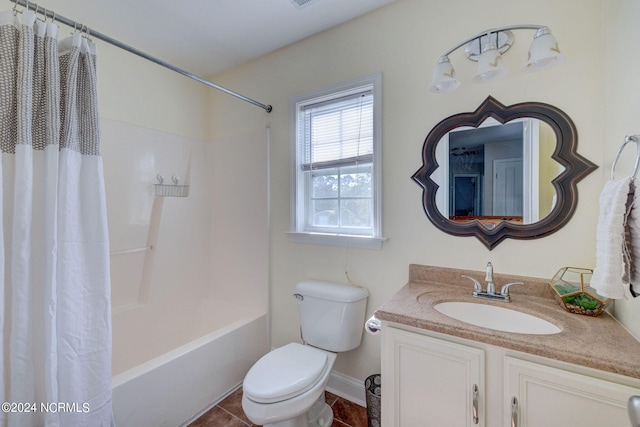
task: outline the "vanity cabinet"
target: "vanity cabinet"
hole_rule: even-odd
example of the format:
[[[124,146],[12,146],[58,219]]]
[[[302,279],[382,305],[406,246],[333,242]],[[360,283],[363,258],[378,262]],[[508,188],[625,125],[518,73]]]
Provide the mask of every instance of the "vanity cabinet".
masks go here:
[[[382,426],[422,427],[426,426],[471,427],[476,425],[479,414],[483,413],[481,396],[484,388],[484,352],[478,349],[390,327],[383,330],[382,405]]]
[[[630,378],[569,364],[447,335],[384,322],[382,336],[382,425],[386,427],[495,427],[545,427],[556,426],[571,427],[630,426],[626,408],[628,397],[640,394],[640,380]]]
[[[639,390],[613,381],[593,377],[506,356],[504,360],[504,395],[517,399],[518,427],[579,426],[616,426],[625,427],[631,425],[627,413],[627,402],[630,396],[638,394]],[[511,413],[506,413],[505,418],[505,425],[510,425]]]

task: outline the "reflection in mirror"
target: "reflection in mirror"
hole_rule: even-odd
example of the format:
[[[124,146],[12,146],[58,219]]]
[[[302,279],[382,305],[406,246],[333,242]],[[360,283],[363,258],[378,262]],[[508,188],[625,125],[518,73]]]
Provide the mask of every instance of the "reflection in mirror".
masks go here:
[[[577,183],[598,167],[577,153],[577,132],[574,124],[567,114],[552,105],[535,102],[528,102],[506,106],[489,96],[475,111],[456,114],[442,120],[427,135],[422,149],[423,166],[411,176],[423,189],[422,202],[427,217],[439,229],[455,236],[475,236],[490,250],[506,238],[537,239],[556,231],[568,222],[577,207]]]
[[[551,181],[565,169],[551,157],[556,145],[556,136],[549,125],[537,119],[525,118],[502,124],[489,117],[478,128],[466,127],[456,128],[441,138],[436,149],[436,159],[440,167],[430,176],[439,186],[436,200],[439,211],[450,220],[458,222],[480,220],[488,229],[504,220],[517,224],[532,224],[547,216],[551,212],[557,196]]]

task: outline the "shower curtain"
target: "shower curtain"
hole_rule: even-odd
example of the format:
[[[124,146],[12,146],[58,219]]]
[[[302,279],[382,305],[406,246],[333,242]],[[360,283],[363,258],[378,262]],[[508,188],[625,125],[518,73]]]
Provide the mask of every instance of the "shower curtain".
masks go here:
[[[95,46],[79,33],[57,43],[57,25],[38,20],[32,11],[0,13],[0,181],[2,223],[0,229],[0,333],[2,369],[0,381],[2,409],[0,420],[1,426],[112,426],[111,393],[111,337],[109,259],[105,199],[96,93]]]

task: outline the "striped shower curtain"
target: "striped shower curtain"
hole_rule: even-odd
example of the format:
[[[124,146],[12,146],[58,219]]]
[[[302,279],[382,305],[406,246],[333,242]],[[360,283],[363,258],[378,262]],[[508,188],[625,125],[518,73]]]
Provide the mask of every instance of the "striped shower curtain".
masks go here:
[[[0,337],[2,369],[0,373],[0,426],[112,426],[111,393],[111,333],[109,263],[105,199],[96,93],[95,47],[78,33],[57,43],[57,25],[38,20],[32,11],[0,13],[0,215]]]

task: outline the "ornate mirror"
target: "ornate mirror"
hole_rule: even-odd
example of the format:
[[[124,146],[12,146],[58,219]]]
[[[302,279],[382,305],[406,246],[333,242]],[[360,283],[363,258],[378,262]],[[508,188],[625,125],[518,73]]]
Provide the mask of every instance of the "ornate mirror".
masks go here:
[[[489,96],[474,112],[457,114],[444,119],[430,131],[423,145],[423,165],[412,177],[423,189],[423,207],[430,221],[441,230],[457,236],[475,236],[491,250],[505,238],[528,239],[540,238],[556,231],[568,222],[575,210],[578,198],[577,183],[598,167],[577,153],[577,131],[570,117],[556,107],[544,103],[529,102],[506,106]]]

